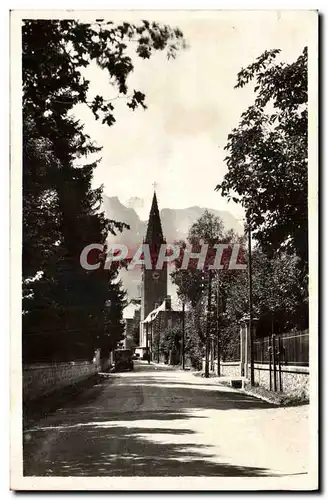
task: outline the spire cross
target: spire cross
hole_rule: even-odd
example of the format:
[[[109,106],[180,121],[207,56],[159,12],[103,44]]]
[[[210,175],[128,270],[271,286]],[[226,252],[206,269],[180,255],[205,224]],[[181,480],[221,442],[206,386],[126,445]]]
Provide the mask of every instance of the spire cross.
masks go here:
[[[153,183],[154,192],[155,190],[156,192],[156,189],[158,185],[156,181]]]

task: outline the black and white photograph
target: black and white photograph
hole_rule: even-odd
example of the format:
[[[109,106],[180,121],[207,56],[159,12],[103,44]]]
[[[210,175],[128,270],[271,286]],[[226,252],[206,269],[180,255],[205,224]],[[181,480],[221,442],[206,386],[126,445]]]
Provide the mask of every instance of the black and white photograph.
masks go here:
[[[318,489],[318,101],[318,12],[314,10],[26,10],[12,10],[11,15],[10,91],[11,165],[11,346],[11,490],[191,491],[226,491],[245,490],[313,491]]]

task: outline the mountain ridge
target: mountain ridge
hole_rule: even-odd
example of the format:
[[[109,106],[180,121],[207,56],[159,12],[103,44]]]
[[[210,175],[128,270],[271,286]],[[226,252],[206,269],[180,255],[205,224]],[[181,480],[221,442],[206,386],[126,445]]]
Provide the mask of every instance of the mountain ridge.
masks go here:
[[[143,241],[146,234],[147,226],[147,220],[142,220],[135,209],[127,206],[119,200],[118,196],[110,197],[103,194],[103,207],[106,217],[120,222],[124,222],[130,226],[130,230],[124,230],[116,235],[108,234],[107,243],[118,243],[126,245],[132,251],[137,249]],[[173,243],[177,241],[186,239],[190,226],[204,214],[206,208],[196,206],[178,209],[170,208],[162,208],[160,211],[163,233],[167,243]],[[140,269],[127,271],[125,270],[120,272],[120,278],[129,298],[140,296],[141,273]],[[236,218],[227,211],[211,209],[206,209],[222,219],[224,226],[226,230],[232,229],[239,234],[243,234],[243,229]],[[168,283],[168,292],[172,297],[172,302],[174,303],[176,295],[175,287],[169,278]]]
[[[183,208],[171,208],[167,207],[160,209],[161,220],[165,234],[166,240],[172,242],[176,240],[172,235],[179,231],[184,234],[180,235],[186,238],[190,227],[206,210],[221,218],[226,230],[231,229],[242,235],[243,229],[236,218],[229,212],[225,210],[220,210],[194,205],[194,206]],[[131,207],[127,207],[117,196],[111,197],[103,194],[103,206],[105,214],[108,218],[129,224],[131,232],[135,231],[142,239],[146,232],[147,220],[140,217],[135,209]],[[144,235],[138,234],[144,229]],[[182,229],[176,227],[180,225],[184,226]]]

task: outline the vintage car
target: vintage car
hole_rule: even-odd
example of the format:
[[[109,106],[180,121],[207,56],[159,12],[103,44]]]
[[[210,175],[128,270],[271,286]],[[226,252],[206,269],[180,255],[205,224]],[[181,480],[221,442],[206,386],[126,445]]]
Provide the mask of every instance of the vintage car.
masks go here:
[[[132,358],[133,352],[129,349],[117,349],[114,354],[114,369],[116,372],[121,371],[132,371],[134,368],[134,366]]]

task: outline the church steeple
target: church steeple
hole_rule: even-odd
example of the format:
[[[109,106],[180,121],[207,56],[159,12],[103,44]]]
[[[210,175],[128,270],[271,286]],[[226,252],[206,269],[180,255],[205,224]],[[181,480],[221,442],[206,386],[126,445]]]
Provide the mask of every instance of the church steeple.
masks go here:
[[[164,239],[158,206],[156,194],[154,190],[154,193],[150,212],[147,229],[146,236],[144,242],[150,244],[159,244],[164,243]]]
[[[161,269],[157,269],[156,266],[161,245],[166,243],[163,234],[156,193],[154,190],[154,193],[144,243],[149,246],[152,267],[150,270],[143,266],[142,279],[141,319],[142,322],[151,311],[155,308],[156,304],[161,304],[167,296],[167,276],[168,276],[166,263],[165,262]],[[144,336],[142,341],[146,346]]]

